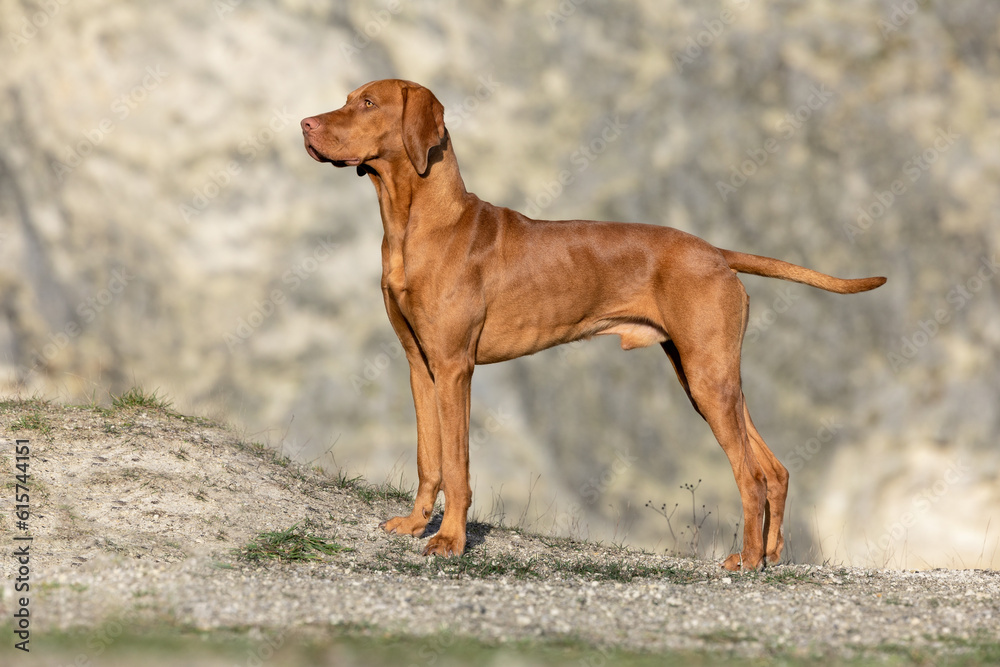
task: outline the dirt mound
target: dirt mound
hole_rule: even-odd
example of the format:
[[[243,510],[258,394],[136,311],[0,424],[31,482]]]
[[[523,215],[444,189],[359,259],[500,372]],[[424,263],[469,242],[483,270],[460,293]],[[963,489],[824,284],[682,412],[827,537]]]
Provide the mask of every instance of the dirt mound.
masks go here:
[[[6,404],[2,418],[6,433],[30,441],[30,531],[33,535],[32,558],[40,570],[52,571],[116,557],[154,563],[177,563],[195,555],[232,560],[229,549],[245,544],[258,533],[285,529],[303,522],[328,531],[348,517],[377,522],[371,508],[345,489],[351,486],[292,463],[264,445],[246,443],[230,429],[208,421],[179,415],[162,406],[126,406],[110,409],[95,407],[56,407],[37,401]],[[0,516],[0,525],[10,541],[12,514]],[[13,469],[9,456],[3,469]]]

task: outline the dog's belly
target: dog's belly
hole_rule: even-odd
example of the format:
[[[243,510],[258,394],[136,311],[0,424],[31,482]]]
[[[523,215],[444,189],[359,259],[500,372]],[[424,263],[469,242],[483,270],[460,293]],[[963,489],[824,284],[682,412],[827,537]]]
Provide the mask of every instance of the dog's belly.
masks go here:
[[[550,326],[538,322],[516,321],[498,321],[494,324],[487,320],[480,337],[476,358],[476,364],[496,363],[532,354],[551,347],[600,335],[620,335],[622,350],[630,350],[664,342],[669,339],[668,334],[658,326],[645,322],[602,318],[596,321],[581,322],[574,325]]]
[[[599,332],[595,335],[619,335],[622,350],[627,350],[639,348],[665,342],[668,338],[667,334],[657,327],[642,322],[625,322],[616,324],[609,328]]]

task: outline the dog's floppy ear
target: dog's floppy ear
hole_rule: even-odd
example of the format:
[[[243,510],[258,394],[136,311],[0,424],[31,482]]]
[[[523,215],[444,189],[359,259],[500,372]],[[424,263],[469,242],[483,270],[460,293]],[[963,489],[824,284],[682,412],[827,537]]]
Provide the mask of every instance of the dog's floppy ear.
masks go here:
[[[444,107],[427,88],[419,87],[408,87],[403,89],[402,135],[404,147],[411,162],[419,175],[424,175],[428,167],[428,152],[434,147],[440,145],[445,136],[444,115]]]

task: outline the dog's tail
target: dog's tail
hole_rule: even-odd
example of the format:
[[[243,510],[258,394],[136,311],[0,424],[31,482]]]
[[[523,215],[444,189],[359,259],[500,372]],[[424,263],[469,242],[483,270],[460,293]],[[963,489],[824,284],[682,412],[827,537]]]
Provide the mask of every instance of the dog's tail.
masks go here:
[[[746,253],[720,249],[725,260],[733,271],[737,272],[798,282],[829,291],[844,294],[863,292],[879,287],[886,282],[886,277],[874,277],[855,279],[843,279],[834,277],[806,268],[780,260]]]

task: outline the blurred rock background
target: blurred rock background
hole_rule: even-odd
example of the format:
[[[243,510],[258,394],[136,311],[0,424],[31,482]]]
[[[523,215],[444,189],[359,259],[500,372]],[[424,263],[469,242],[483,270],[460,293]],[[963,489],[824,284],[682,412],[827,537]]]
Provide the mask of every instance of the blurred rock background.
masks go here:
[[[872,293],[845,297],[779,281],[744,277],[753,309],[744,354],[744,388],[759,431],[793,472],[786,531],[793,560],[901,567],[1000,566],[1000,411],[1000,277],[1000,5],[989,0],[635,2],[517,1],[331,3],[314,0],[117,3],[100,0],[0,0],[0,380],[5,395],[41,395],[69,402],[99,401],[136,383],[169,394],[178,410],[220,417],[297,458],[354,474],[415,484],[415,426],[406,366],[384,313],[379,288],[381,227],[371,182],[311,161],[302,148],[298,119],[340,106],[348,92],[373,78],[400,77],[424,83],[441,99],[467,186],[486,200],[548,218],[572,217],[651,222],[686,229],[718,245],[781,258],[844,277],[887,275],[889,284]],[[703,480],[693,495],[702,551],[722,555],[738,527],[739,499],[726,458],[684,395],[658,347],[622,353],[615,338],[577,344],[476,371],[472,435],[475,513],[543,530],[660,549],[684,549],[691,537],[691,494],[680,485]],[[679,508],[670,525],[645,504]]]

